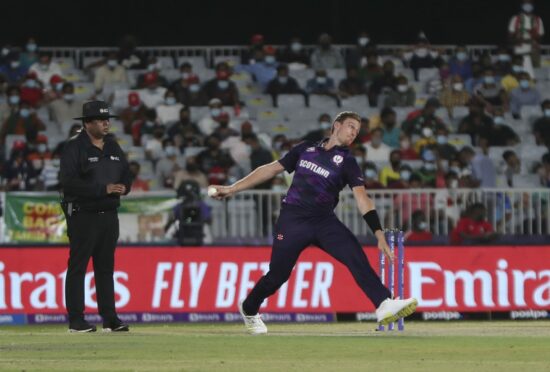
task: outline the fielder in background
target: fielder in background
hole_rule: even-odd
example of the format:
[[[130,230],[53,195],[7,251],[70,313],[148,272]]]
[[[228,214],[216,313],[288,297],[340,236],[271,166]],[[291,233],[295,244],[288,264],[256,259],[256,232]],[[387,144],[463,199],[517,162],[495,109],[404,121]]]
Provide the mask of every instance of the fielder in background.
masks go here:
[[[295,146],[281,159],[255,169],[252,173],[230,186],[209,186],[209,195],[216,199],[226,198],[270,179],[284,171],[295,172],[292,183],[283,201],[281,212],[274,229],[274,240],[268,273],[260,279],[244,301],[238,305],[249,333],[256,334],[266,333],[267,329],[258,312],[263,301],[278,290],[288,279],[302,251],[310,245],[316,245],[347,267],[362,290],[376,307],[377,322],[384,325],[413,313],[417,304],[417,299],[392,299],[391,293],[383,284],[371,266],[358,240],[352,233],[336,216],[334,212],[340,191],[347,185],[352,189],[358,207],[366,222],[378,240],[378,247],[391,262],[393,257],[388,246],[374,203],[367,195],[361,170],[348,148],[354,141],[360,128],[360,116],[353,112],[341,112],[332,123],[331,136],[317,143],[303,142]]]

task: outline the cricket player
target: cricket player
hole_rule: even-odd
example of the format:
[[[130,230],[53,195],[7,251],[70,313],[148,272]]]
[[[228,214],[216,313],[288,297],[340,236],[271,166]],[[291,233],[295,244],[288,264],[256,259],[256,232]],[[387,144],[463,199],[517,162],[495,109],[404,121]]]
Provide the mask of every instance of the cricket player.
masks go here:
[[[281,159],[257,168],[247,176],[229,186],[210,186],[209,195],[219,200],[228,197],[266,181],[284,171],[295,172],[292,183],[282,204],[281,212],[274,229],[274,240],[268,273],[260,279],[244,301],[239,306],[247,331],[252,334],[267,333],[267,329],[258,312],[263,300],[275,293],[288,279],[302,251],[310,245],[316,245],[348,268],[359,286],[376,307],[377,322],[385,325],[413,313],[417,304],[417,299],[392,299],[390,290],[384,286],[369,262],[358,240],[346,226],[335,216],[334,209],[337,204],[340,191],[347,185],[352,189],[358,207],[364,219],[378,240],[378,248],[393,262],[393,257],[386,240],[373,200],[367,195],[361,170],[349,149],[358,134],[360,126],[360,116],[353,112],[343,112],[337,115],[332,125],[331,136],[318,143],[303,142],[295,146]]]

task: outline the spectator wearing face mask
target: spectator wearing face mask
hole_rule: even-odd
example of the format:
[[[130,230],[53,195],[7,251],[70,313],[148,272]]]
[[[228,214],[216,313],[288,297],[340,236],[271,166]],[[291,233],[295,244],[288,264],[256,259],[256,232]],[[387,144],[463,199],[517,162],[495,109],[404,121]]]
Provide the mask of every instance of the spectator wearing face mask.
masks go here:
[[[150,73],[156,74],[157,84],[162,87],[168,87],[169,83],[165,76],[162,75],[162,67],[163,69],[162,63],[155,57],[153,56],[148,58],[147,69],[146,67],[147,72],[139,75],[137,79],[136,85],[138,89],[148,88],[148,84],[146,80],[146,75]]]
[[[541,104],[542,116],[536,119],[533,125],[533,133],[535,137],[536,143],[538,146],[543,145],[550,147],[550,99],[545,99]]]
[[[315,71],[315,77],[307,81],[306,86],[306,93],[309,95],[323,95],[328,96],[334,98],[336,102],[338,107],[341,107],[341,101],[335,86],[333,79],[327,76],[327,71],[320,69]]]
[[[452,244],[482,244],[490,242],[497,238],[492,226],[486,219],[486,209],[484,205],[480,203],[475,203],[468,207],[464,214],[457,223],[456,227],[452,230],[450,240]]]
[[[196,157],[187,157],[185,167],[175,172],[174,177],[174,188],[177,190],[183,181],[187,181],[191,180],[197,182],[202,189],[208,187],[208,180],[205,174],[201,171],[197,162]]]
[[[44,124],[38,117],[28,102],[22,101],[19,106],[19,110],[12,113],[8,117],[4,122],[0,130],[0,143],[4,144],[6,136],[11,134],[32,136],[33,134],[35,137],[38,132],[46,129]]]
[[[63,86],[65,82],[61,76],[57,75],[53,75],[50,80],[48,85],[44,87],[44,99],[43,103],[46,105],[55,100],[63,97]]]
[[[339,93],[342,98],[346,98],[352,96],[362,95],[367,93],[366,85],[364,80],[359,76],[356,68],[351,67],[347,69],[347,74],[346,78],[342,79],[339,84]]]
[[[162,142],[163,154],[155,164],[155,176],[160,187],[166,189],[174,188],[174,180],[175,174],[178,170],[183,169],[184,163],[179,150],[171,139],[164,139]]]
[[[21,67],[27,72],[31,65],[37,62],[39,58],[38,53],[38,46],[35,38],[31,37],[27,40],[25,45],[24,50],[20,55],[20,63]]]
[[[402,129],[406,134],[411,135],[415,134],[420,135],[423,128],[428,127],[433,130],[436,125],[443,125],[442,119],[435,115],[436,110],[440,105],[439,101],[435,98],[429,98],[422,109],[416,110],[408,114],[405,120],[402,125]]]
[[[332,127],[332,125],[330,114],[324,113],[319,116],[318,121],[319,126],[318,129],[313,130],[307,133],[302,139],[303,141],[318,142],[325,138],[330,136],[330,132]]]
[[[252,171],[257,168],[266,164],[270,163],[274,160],[270,151],[262,147],[260,142],[258,138],[255,134],[250,134],[242,138],[244,141],[250,148],[250,163]],[[254,189],[271,189],[272,180],[271,179],[255,186]]]
[[[392,150],[389,157],[390,165],[385,167],[381,170],[379,178],[381,183],[385,186],[387,186],[392,183],[400,179],[400,169],[402,164],[401,159],[401,155],[399,150]]]
[[[386,162],[389,160],[391,149],[388,145],[384,144],[382,140],[383,136],[383,130],[380,128],[375,128],[371,133],[371,140],[364,146],[367,152],[367,158],[369,161],[380,162]]]
[[[21,64],[19,60],[19,56],[17,52],[13,51],[6,56],[4,63],[0,65],[0,74],[8,84],[19,84],[23,80],[25,76],[27,71]]]
[[[414,106],[416,99],[416,94],[412,86],[408,85],[408,79],[404,76],[400,75],[397,79],[397,84],[394,90],[390,91],[387,95],[383,102],[382,107],[410,107]]]
[[[309,102],[307,93],[300,87],[296,79],[289,76],[288,66],[284,64],[280,64],[277,68],[277,73],[276,77],[271,80],[268,84],[266,90],[267,94],[271,95],[273,104],[274,107],[278,107],[278,95],[283,94],[298,94],[304,96],[304,104],[306,107],[309,106]]]
[[[404,238],[405,242],[430,242],[433,238],[433,234],[429,230],[429,226],[425,214],[422,210],[416,210],[412,213],[411,222],[411,229],[405,233]]]
[[[440,66],[442,61],[438,51],[431,47],[429,42],[424,33],[422,31],[418,38],[416,45],[410,50],[404,53],[404,61],[413,71],[415,79],[418,82],[418,71],[422,68],[431,68]]]
[[[332,46],[332,37],[326,33],[321,35],[320,34],[318,46],[313,52],[310,59],[311,63],[311,67],[316,70],[323,69],[323,70],[328,69],[344,68],[344,61],[342,55],[339,50]]]
[[[410,187],[409,181],[413,175],[413,169],[407,164],[403,164],[399,167],[398,174],[398,179],[393,178],[388,180],[388,185],[386,186],[390,189],[406,189]]]
[[[276,76],[278,63],[275,56],[275,49],[271,46],[267,46],[262,50],[256,50],[255,57],[256,62],[253,64],[242,64],[235,67],[235,73],[246,72],[250,74],[255,82],[259,85],[263,92],[265,91],[270,81],[272,81]]]
[[[201,90],[201,85],[200,80],[198,76],[194,74],[190,74],[184,84],[178,82],[174,83],[173,88],[176,93],[176,97],[178,101],[186,106],[203,106],[207,105],[208,101]]]
[[[277,53],[277,60],[282,63],[290,65],[297,69],[303,69],[308,67],[310,62],[310,58],[304,49],[300,37],[293,37],[287,46],[278,50]]]
[[[511,63],[511,56],[507,48],[501,45],[496,52],[496,60],[494,64],[493,63],[495,74],[497,77],[501,78],[508,74],[511,69],[512,64]]]
[[[540,93],[536,88],[532,87],[532,83],[529,74],[524,72],[519,75],[519,87],[515,89],[510,92],[510,110],[512,114],[515,119],[520,119],[521,107],[525,105],[536,105],[540,104],[541,97]]]
[[[416,160],[419,158],[418,154],[414,149],[412,145],[411,137],[405,133],[401,132],[400,137],[399,149],[401,156],[402,160]]]
[[[20,95],[21,101],[25,101],[35,108],[41,105],[44,98],[43,87],[41,83],[36,79],[36,74],[29,72],[26,77],[20,89]]]
[[[481,101],[491,112],[493,107],[500,107],[507,108],[508,104],[508,98],[506,92],[502,88],[498,82],[496,78],[492,69],[486,69],[483,75],[483,82],[473,89],[477,99]]]
[[[368,162],[365,164],[364,171],[365,187],[367,190],[371,190],[384,189],[385,187],[379,180],[377,168],[374,162]]]
[[[512,61],[511,68],[501,80],[501,85],[504,90],[509,94],[515,88],[519,87],[519,83],[520,75],[524,71],[523,64],[523,58],[520,56],[513,56]]]
[[[50,120],[58,124],[63,133],[66,133],[62,127],[73,122],[73,118],[79,116],[83,102],[75,99],[74,90],[74,84],[67,82],[63,84],[62,93],[61,97],[51,101],[48,105]]]
[[[455,157],[457,153],[456,148],[448,142],[449,130],[444,126],[437,126],[435,133],[436,145],[435,143],[434,150],[436,151],[439,158],[449,161]]]
[[[372,84],[378,79],[384,76],[384,71],[382,67],[379,63],[379,59],[378,55],[374,53],[369,53],[366,58],[366,65],[362,66],[359,71],[359,76],[364,79],[367,84]]]
[[[207,114],[199,120],[198,125],[200,130],[203,135],[209,136],[218,125],[215,118],[219,116],[223,110],[222,103],[221,99],[216,98],[212,98],[208,103],[209,110]]]
[[[504,111],[500,108],[496,108],[494,112],[493,123],[494,123],[493,127],[491,131],[482,135],[489,139],[489,146],[513,146],[517,145],[520,141],[518,136],[512,128],[505,123],[504,116]]]
[[[6,90],[6,97],[5,101],[0,103],[0,123],[3,123],[11,114],[15,112],[19,109],[20,97],[19,88],[16,86],[9,86]]]
[[[363,169],[365,165],[366,161],[366,151],[364,147],[360,145],[353,145],[353,147],[351,147],[351,152],[360,168]]]
[[[438,170],[438,160],[435,153],[432,149],[427,148],[423,151],[421,156],[423,162],[422,166],[414,173],[420,178],[423,187],[435,188],[436,184],[436,178]]]
[[[139,94],[142,101],[147,108],[155,108],[160,104],[164,103],[166,91],[167,89],[159,85],[158,79],[158,75],[154,72],[146,73],[143,81],[145,88],[139,90]]]
[[[220,148],[221,142],[214,134],[206,138],[205,142],[207,149],[204,150],[197,155],[197,163],[201,171],[206,174],[209,184],[217,185],[226,183],[228,170],[235,164],[228,152]]]
[[[222,62],[216,66],[216,77],[208,81],[203,85],[202,90],[207,100],[210,100],[216,98],[221,101],[223,106],[239,106],[239,94],[235,83],[230,80],[230,72],[229,67],[226,63]]]
[[[395,68],[394,64],[391,60],[387,60],[389,61],[384,62],[382,69],[382,74],[375,78],[369,86],[368,91],[369,102],[371,107],[378,107],[378,99],[379,95],[383,93],[386,94],[397,89],[398,81],[397,77],[395,75]]]
[[[135,146],[140,146],[145,145],[146,140],[153,135],[153,131],[157,125],[157,115],[155,109],[146,109],[143,120],[135,121],[132,125],[132,135]]]
[[[472,70],[471,61],[465,46],[462,45],[457,47],[454,57],[449,61],[449,70],[451,75],[456,75],[461,76],[462,80],[466,80],[472,77]]]
[[[450,118],[453,118],[453,111],[455,107],[460,106],[465,106],[469,100],[470,96],[466,90],[465,91],[464,84],[462,78],[458,75],[454,75],[451,79],[451,83],[445,88],[440,92],[439,98],[441,105],[447,109]]]
[[[106,85],[128,84],[127,72],[125,67],[119,63],[116,52],[110,52],[104,62],[100,67],[95,70],[94,77],[94,87],[97,94],[101,93]]]
[[[514,49],[514,54],[524,57],[524,67],[527,69],[540,66],[540,43],[545,32],[542,18],[534,14],[534,4],[533,0],[522,0],[520,13],[511,18],[508,27],[509,38]]]
[[[374,53],[376,53],[376,46],[372,41],[369,33],[365,31],[361,31],[358,35],[356,44],[355,48],[351,50],[347,53],[345,58],[346,68],[352,68],[359,69],[366,64],[367,55]]]
[[[182,103],[177,102],[175,92],[169,89],[167,89],[164,96],[164,101],[156,107],[157,115],[160,124],[167,125],[172,124],[178,121],[180,115],[180,111],[183,107]]]
[[[59,65],[55,62],[51,62],[51,54],[42,52],[44,53],[41,53],[38,61],[29,67],[29,72],[34,72],[36,75],[36,79],[42,83],[45,87],[48,83],[49,85],[50,80],[53,75],[57,75],[62,76],[62,71]]]

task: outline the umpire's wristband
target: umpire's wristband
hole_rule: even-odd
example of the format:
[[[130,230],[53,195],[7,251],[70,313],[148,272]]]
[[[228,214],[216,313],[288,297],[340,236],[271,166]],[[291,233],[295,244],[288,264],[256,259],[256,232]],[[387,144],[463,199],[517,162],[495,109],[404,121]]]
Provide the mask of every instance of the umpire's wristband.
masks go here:
[[[371,210],[369,211],[363,215],[363,219],[364,219],[371,230],[374,233],[379,230],[382,230],[382,228],[379,217],[376,211],[377,210]]]

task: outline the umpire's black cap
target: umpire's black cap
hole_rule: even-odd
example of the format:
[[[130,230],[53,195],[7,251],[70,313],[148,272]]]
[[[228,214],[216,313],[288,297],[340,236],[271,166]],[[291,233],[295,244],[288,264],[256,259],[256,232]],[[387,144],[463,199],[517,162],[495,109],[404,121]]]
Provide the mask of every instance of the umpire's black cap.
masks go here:
[[[73,118],[76,120],[84,120],[103,119],[115,118],[119,117],[115,115],[111,115],[109,106],[106,102],[102,101],[90,101],[83,104],[82,113],[82,117]]]

